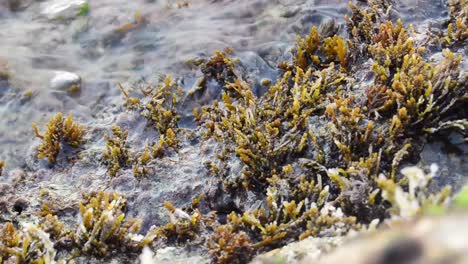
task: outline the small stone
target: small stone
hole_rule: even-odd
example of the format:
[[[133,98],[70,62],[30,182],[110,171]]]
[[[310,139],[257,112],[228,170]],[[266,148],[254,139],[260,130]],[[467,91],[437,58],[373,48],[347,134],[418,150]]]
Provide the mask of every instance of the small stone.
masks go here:
[[[62,91],[67,92],[73,92],[79,90],[81,86],[81,77],[75,73],[63,71],[56,71],[54,76],[50,82],[50,87],[54,90]]]
[[[20,214],[28,208],[29,202],[24,198],[21,197],[17,199],[14,202],[13,206],[13,210],[19,214]]]
[[[90,4],[85,0],[50,0],[42,4],[42,15],[46,16],[49,19],[70,19],[74,18],[80,14],[81,10]]]

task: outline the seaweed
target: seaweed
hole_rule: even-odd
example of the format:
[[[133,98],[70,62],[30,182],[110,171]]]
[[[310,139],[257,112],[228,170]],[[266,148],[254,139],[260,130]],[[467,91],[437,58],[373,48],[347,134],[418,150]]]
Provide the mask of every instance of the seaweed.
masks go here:
[[[124,211],[127,205],[127,200],[123,197],[115,193],[99,192],[84,194],[84,202],[79,204],[81,221],[77,227],[73,237],[74,248],[78,250],[74,255],[93,255],[99,257],[108,256],[112,251],[117,249],[121,252],[133,252],[140,249],[140,242],[142,238],[137,234],[140,229],[141,224],[139,220],[126,218]]]
[[[112,129],[113,136],[107,135],[105,137],[107,141],[106,146],[106,150],[103,154],[102,158],[105,164],[107,164],[109,174],[114,177],[120,169],[129,166],[131,162],[130,148],[127,140],[128,134],[128,130],[122,130],[122,128],[118,126],[114,125]]]
[[[77,148],[84,143],[85,129],[82,125],[74,122],[72,116],[68,115],[64,120],[62,112],[58,114],[50,119],[45,134],[41,135],[37,126],[37,124],[33,123],[34,132],[36,137],[42,140],[42,144],[37,149],[39,159],[43,158],[47,158],[50,163],[55,163],[56,159],[60,152],[63,142],[74,148]]]
[[[168,212],[171,221],[167,224],[159,227],[155,227],[150,230],[145,237],[145,243],[150,243],[155,240],[159,240],[164,239],[170,242],[170,241],[185,242],[193,239],[199,235],[201,230],[202,225],[203,217],[201,213],[198,209],[194,208],[192,214],[190,215],[183,210],[177,208],[168,201],[164,201],[164,205]]]
[[[159,141],[156,141],[151,144],[152,154],[152,158],[158,158],[164,155],[165,151],[170,148],[177,150],[181,141],[177,135],[179,131],[178,124],[180,116],[176,108],[178,101],[178,97],[183,96],[183,91],[170,76],[162,77],[159,84],[155,86],[149,84],[140,89],[140,97],[130,97],[129,93],[119,84],[121,90],[126,99],[125,106],[130,110],[137,111],[141,116],[146,118],[149,125],[155,128],[160,133]],[[134,162],[136,174],[140,174],[138,167],[143,166],[141,157]],[[149,159],[146,149],[141,153],[144,154],[143,163],[148,163]]]
[[[452,31],[449,35],[451,35],[450,37],[456,41],[461,42],[461,43],[467,39],[468,39],[468,2],[465,0],[451,0],[447,3],[450,10],[450,23],[447,30]]]
[[[191,203],[175,205],[168,201],[163,202],[170,219],[165,225],[151,227],[144,236],[139,234],[140,220],[125,218],[126,199],[115,193],[97,192],[84,195],[77,227],[69,228],[56,216],[57,208],[53,203],[45,203],[39,213],[42,222],[34,228],[49,233],[57,248],[73,251],[71,258],[83,255],[105,258],[116,252],[131,254],[146,246],[161,247],[170,245],[199,247],[208,252],[215,263],[246,263],[256,254],[305,238],[343,236],[352,231],[371,229],[380,221],[414,217],[438,208],[445,208],[450,201],[450,188],[437,188],[431,184],[437,172],[434,165],[427,174],[422,168],[409,167],[401,169],[406,160],[417,158],[426,136],[444,131],[456,131],[465,136],[468,129],[466,117],[456,113],[456,109],[465,105],[468,94],[465,74],[460,70],[462,58],[448,49],[443,51],[443,59],[436,63],[429,61],[423,40],[415,37],[417,33],[399,20],[389,20],[391,1],[373,0],[363,7],[350,3],[351,17],[346,19],[349,40],[328,25],[312,28],[307,36],[297,38],[291,60],[278,64],[280,75],[276,81],[261,81],[269,89],[263,94],[256,94],[251,83],[236,71],[238,60],[231,58],[232,50],[215,51],[213,57],[187,62],[199,68],[203,75],[192,92],[185,94],[175,79],[164,75],[156,85],[145,83],[127,90],[119,83],[127,110],[136,112],[158,135],[139,150],[131,150],[127,132],[118,126],[112,126],[112,135],[106,135],[107,145],[102,157],[112,178],[123,168],[132,168],[135,178],[149,175],[156,159],[181,146],[183,132],[192,132],[196,139],[214,144],[214,158],[203,162],[212,182]],[[44,141],[40,154],[55,162],[62,142],[78,147],[82,142],[82,128],[60,115],[50,120],[46,135],[40,135],[35,124],[36,136]],[[181,102],[185,103],[208,88],[207,82],[217,82],[219,95],[213,102],[192,111],[198,126],[193,132],[179,127]],[[450,41],[464,41],[465,1],[451,1],[451,22],[447,31]],[[24,231],[16,231],[11,225],[5,229],[0,250],[20,248]],[[365,83],[361,75],[369,71],[373,72]],[[454,199],[457,204],[465,204],[464,197]],[[31,248],[35,253],[45,247]]]
[[[53,263],[56,253],[53,242],[50,240],[49,235],[34,225],[30,224],[26,225],[23,230],[17,230],[12,223],[9,222],[4,224],[1,232],[0,241],[0,262],[10,262],[10,261],[18,263]]]
[[[2,176],[3,171],[6,165],[6,162],[2,160],[0,160],[0,176]]]
[[[135,177],[146,176],[149,172],[149,168],[148,164],[151,160],[152,158],[148,145],[146,145],[143,152],[138,156],[135,159],[133,163],[133,170]]]
[[[213,257],[213,261],[220,264],[227,263],[244,263],[250,259],[250,255],[253,249],[251,240],[249,238],[244,232],[233,232],[232,227],[228,225],[224,225],[217,228],[211,239],[208,243],[209,252]]]
[[[299,67],[304,70],[308,68],[311,63],[318,64],[320,63],[320,58],[315,54],[318,50],[320,46],[321,38],[318,32],[317,27],[312,27],[309,35],[304,38],[298,36],[296,42],[296,47],[294,51],[295,56],[292,61]]]
[[[389,209],[393,218],[400,218],[407,219],[421,214],[428,211],[434,207],[446,207],[449,201],[451,189],[450,187],[445,187],[437,193],[428,193],[427,188],[433,177],[435,177],[438,169],[434,163],[429,174],[424,173],[424,171],[417,167],[406,167],[401,171],[408,183],[408,191],[406,191],[397,183],[381,174],[377,180],[379,187],[382,191],[382,197],[391,203],[392,207]]]
[[[214,79],[223,86],[225,83],[234,81],[235,76],[237,75],[235,71],[235,67],[236,61],[228,57],[232,52],[231,48],[224,51],[217,51],[219,50],[214,51],[214,55],[206,62],[202,63],[200,67],[205,79],[204,83],[210,79]]]
[[[248,83],[239,76],[233,81],[225,83],[219,100],[194,111],[195,120],[203,127],[204,138],[217,140],[220,149],[216,155],[217,160],[204,163],[209,172],[218,179],[224,194],[235,200],[245,198],[242,193],[252,193],[263,202],[248,210],[241,206],[234,206],[226,224],[219,227],[219,232],[212,234],[210,241],[222,241],[221,245],[212,242],[208,245],[216,262],[234,261],[238,249],[253,255],[264,250],[284,245],[285,241],[301,239],[312,236],[339,235],[364,228],[379,219],[403,214],[396,201],[402,197],[409,201],[418,200],[418,208],[445,205],[450,194],[446,187],[437,194],[426,192],[427,185],[416,187],[407,169],[398,174],[402,160],[414,154],[417,137],[444,129],[465,130],[464,120],[454,120],[453,110],[466,98],[467,90],[460,72],[461,59],[448,50],[444,52],[444,58],[438,65],[425,60],[425,52],[411,36],[414,30],[405,28],[401,21],[386,21],[390,6],[386,1],[374,1],[364,10],[350,3],[354,19],[347,19],[351,40],[337,35],[322,37],[315,27],[306,38],[298,38],[291,62],[283,62],[279,66],[285,73],[263,96],[256,96]],[[358,59],[373,61],[374,81],[368,84],[354,83],[361,71],[349,66]],[[226,244],[222,237],[228,237],[232,240],[241,239],[239,243]],[[399,195],[416,188],[424,192]],[[396,199],[393,192],[398,189],[400,193]],[[247,240],[251,251],[245,249]],[[340,64],[341,71],[335,66],[335,62]],[[364,100],[360,97],[364,93]]]
[[[324,41],[323,47],[324,51],[327,55],[328,59],[332,60],[333,61],[338,61],[343,69],[346,69],[347,63],[348,48],[346,42],[341,36],[335,35],[332,37],[326,38]]]
[[[466,41],[468,38],[468,2],[465,0],[451,0],[447,2],[447,6],[450,12],[449,18],[444,24],[440,30],[435,30],[429,29],[429,34],[432,38],[428,40],[431,44],[435,44],[447,48],[456,47],[466,45]]]

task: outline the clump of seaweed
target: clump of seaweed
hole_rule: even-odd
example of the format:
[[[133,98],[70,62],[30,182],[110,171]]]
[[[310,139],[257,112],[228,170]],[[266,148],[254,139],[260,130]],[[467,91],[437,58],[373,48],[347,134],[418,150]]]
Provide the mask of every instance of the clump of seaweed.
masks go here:
[[[0,263],[14,263],[12,262],[20,263],[54,263],[56,253],[53,242],[50,240],[49,235],[34,225],[29,224],[22,230],[17,230],[11,222],[10,222],[3,225],[0,238]]]
[[[440,45],[443,47],[453,47],[466,45],[466,41],[468,38],[468,1],[464,0],[451,0],[446,3],[450,11],[450,15],[447,22],[442,25],[443,29],[439,30],[434,30],[430,29],[430,37],[429,42],[433,44]]]
[[[126,99],[125,106],[129,109],[138,111],[144,117],[158,130],[160,134],[165,135],[168,129],[176,130],[180,117],[177,112],[176,109],[178,95],[181,95],[182,91],[175,81],[170,76],[166,76],[157,86],[149,85],[141,89],[140,90],[143,97],[130,97],[127,91],[119,84],[120,88]]]
[[[194,101],[199,106],[204,103],[212,102],[212,99],[218,97],[226,84],[234,82],[240,74],[237,69],[239,60],[232,58],[233,50],[227,47],[224,51],[214,51],[214,55],[208,59],[193,59],[187,62],[188,65],[200,71],[202,75],[197,81],[194,86],[195,87],[188,92],[184,105],[188,103],[187,99]]]
[[[83,126],[77,123],[73,122],[73,119],[71,115],[69,115],[64,119],[62,113],[58,113],[56,116],[52,117],[47,125],[47,130],[45,134],[41,135],[37,126],[37,124],[33,123],[34,135],[42,140],[42,144],[38,148],[38,159],[47,158],[50,163],[55,163],[57,157],[62,147],[62,144],[65,143],[74,148],[79,147],[84,141],[85,130]]]
[[[152,245],[160,247],[164,245],[169,245],[175,243],[179,245],[182,244],[203,245],[207,235],[217,224],[217,217],[216,212],[212,211],[204,215],[199,208],[199,203],[204,198],[203,194],[192,199],[191,205],[184,209],[178,208],[168,201],[164,201],[164,206],[168,212],[170,220],[167,224],[160,226],[152,226],[144,238],[141,243],[143,246]]]
[[[450,23],[448,26],[449,35],[448,37],[453,39],[461,43],[467,39],[468,39],[468,1],[464,0],[451,0],[447,3],[450,10]]]
[[[1,177],[6,163],[4,162],[6,161],[0,160],[0,175]]]
[[[57,216],[52,214],[47,214],[46,216],[41,219],[41,223],[39,224],[39,228],[50,235],[51,239],[55,240],[54,242],[57,244],[55,241],[72,236],[72,231],[66,228],[65,229],[65,224],[59,220]]]
[[[180,116],[177,111],[176,107],[178,103],[178,97],[182,96],[183,92],[181,88],[170,76],[165,76],[157,86],[150,85],[140,89],[142,97],[130,97],[129,93],[119,84],[120,88],[126,99],[125,106],[130,110],[134,110],[147,119],[150,125],[154,127],[160,133],[159,141],[154,142],[151,146],[152,158],[157,158],[162,156],[168,148],[177,149],[181,141],[177,137],[177,133],[179,132],[178,123]],[[137,158],[134,164],[134,170],[139,174],[146,174],[141,171],[145,164],[149,162],[150,158],[146,147],[139,158]]]
[[[115,193],[98,192],[84,195],[84,203],[79,203],[81,221],[74,234],[74,243],[79,251],[74,254],[79,255],[83,254],[101,257],[109,255],[114,250],[121,252],[132,252],[138,249],[141,238],[137,233],[140,228],[140,222],[136,219],[127,219],[124,212],[127,202],[125,198]]]
[[[228,55],[232,54],[232,50],[228,48],[225,52],[221,51],[214,51],[214,55],[207,61],[201,64],[201,70],[204,75],[204,82],[208,81],[209,79],[213,79],[217,81],[222,85],[228,82],[232,82],[237,74],[235,72],[235,68],[234,68],[236,61],[228,57]]]
[[[319,69],[324,69],[333,62],[338,62],[345,71],[349,60],[348,55],[348,42],[338,35],[335,35],[325,38],[320,34],[319,29],[314,26],[308,35],[302,38],[298,35],[296,42],[296,46],[293,50],[293,61],[294,65],[288,65],[284,63],[278,67],[287,70],[294,70],[295,67],[298,67],[304,71],[306,71],[310,68]],[[321,30],[326,30],[322,28]]]
[[[267,249],[281,246],[289,239],[297,240],[310,236],[332,236],[344,234],[350,230],[359,230],[376,220],[398,213],[388,205],[395,205],[389,185],[403,190],[416,188],[404,169],[400,175],[398,169],[402,160],[413,153],[416,137],[428,132],[435,133],[439,124],[443,130],[463,126],[463,120],[452,120],[456,117],[450,114],[466,97],[467,91],[460,74],[461,58],[448,51],[444,51],[444,59],[436,65],[427,61],[424,56],[425,50],[419,47],[401,21],[391,22],[384,19],[390,6],[384,1],[373,1],[370,9],[363,10],[351,3],[354,20],[348,20],[350,41],[336,35],[323,38],[315,27],[307,37],[298,39],[291,63],[281,63],[284,75],[263,95],[257,98],[248,83],[239,76],[233,81],[225,83],[221,98],[212,104],[195,111],[194,116],[198,123],[204,126],[203,135],[220,143],[217,160],[206,163],[207,169],[218,179],[223,192],[233,200],[244,200],[243,191],[262,199],[262,204],[242,206],[242,202],[232,206],[232,213],[227,216],[228,222],[209,240],[221,242],[209,244],[214,260],[220,263],[234,261],[238,250],[255,253]],[[374,83],[364,85],[355,83],[359,70],[348,67],[356,58],[375,62],[369,70],[375,71]],[[444,188],[439,195],[417,194],[419,204],[445,202],[449,193]],[[229,237],[233,240],[240,239],[239,243],[226,243],[222,237]],[[359,97],[361,92],[365,93],[364,101]],[[386,179],[378,175],[390,175]],[[341,70],[334,65],[339,62]]]
[[[306,69],[313,63],[316,65],[320,64],[320,59],[315,53],[319,50],[320,44],[322,39],[318,31],[317,27],[312,27],[310,33],[304,39],[298,36],[296,41],[295,56],[292,61],[299,67],[304,70]]]
[[[341,36],[335,35],[332,37],[326,38],[324,41],[323,48],[329,60],[334,61],[338,61],[343,69],[346,69],[348,59],[347,58],[348,52],[348,48],[346,42]]]
[[[379,23],[384,21],[385,14],[384,13],[386,10],[383,9],[381,5],[369,3],[368,8],[361,8],[352,2],[349,2],[348,6],[351,10],[351,16],[345,16],[346,23],[347,25],[348,33],[352,40],[356,43],[360,43],[366,45],[373,43],[373,35],[377,32],[378,28],[377,27]]]
[[[227,263],[232,263],[233,260],[239,263],[243,263],[248,261],[253,248],[252,242],[245,232],[233,232],[232,226],[228,225],[224,225],[218,227],[213,235],[211,239],[208,243],[208,248],[210,249],[210,253],[213,257],[213,261],[220,264]]]
[[[106,165],[107,163],[109,174],[114,177],[120,169],[130,165],[131,161],[130,149],[129,144],[127,140],[128,134],[128,130],[122,130],[122,128],[118,126],[114,125],[112,129],[113,136],[107,135],[105,136],[107,140],[106,150],[103,154],[103,160]]]
[[[148,165],[152,158],[151,152],[150,151],[148,145],[146,145],[142,153],[136,157],[133,163],[133,170],[135,177],[138,177],[146,175],[149,173],[149,167]]]
[[[176,207],[168,201],[164,201],[164,205],[169,214],[170,222],[165,225],[158,227],[154,227],[149,231],[144,240],[146,244],[152,243],[156,240],[156,243],[185,243],[192,240],[200,235],[204,224],[208,219],[207,217],[202,215],[200,211],[194,205],[191,209],[191,214],[181,209]]]
[[[430,173],[426,174],[423,170],[417,167],[406,167],[400,172],[404,175],[404,179],[408,181],[408,191],[406,191],[397,183],[381,174],[377,181],[382,192],[382,197],[393,205],[390,209],[393,218],[410,218],[422,213],[428,211],[434,207],[442,207],[447,206],[450,198],[451,188],[448,186],[443,189],[439,192],[434,194],[428,192],[427,187],[432,180],[436,175],[438,169],[436,164],[432,164]]]

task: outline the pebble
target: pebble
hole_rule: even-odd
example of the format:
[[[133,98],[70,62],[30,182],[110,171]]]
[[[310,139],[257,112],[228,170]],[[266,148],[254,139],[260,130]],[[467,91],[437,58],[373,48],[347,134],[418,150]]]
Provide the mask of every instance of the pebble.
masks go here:
[[[81,77],[75,73],[63,71],[56,71],[54,77],[51,79],[50,84],[50,88],[54,90],[68,92],[70,92],[74,90],[78,90],[81,86]]]
[[[85,0],[52,0],[45,2],[41,5],[42,9],[41,14],[51,20],[56,19],[71,19],[76,17],[79,13],[81,8],[82,8],[89,3]]]

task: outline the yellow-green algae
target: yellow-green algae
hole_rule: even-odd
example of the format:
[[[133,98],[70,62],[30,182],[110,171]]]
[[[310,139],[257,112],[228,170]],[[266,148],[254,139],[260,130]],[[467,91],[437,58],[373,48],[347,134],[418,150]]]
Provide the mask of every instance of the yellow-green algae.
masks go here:
[[[33,123],[34,135],[43,141],[37,149],[38,153],[37,157],[40,159],[43,158],[47,158],[50,163],[55,163],[62,147],[62,144],[65,143],[72,147],[77,148],[84,142],[85,128],[81,125],[73,121],[71,114],[64,118],[62,113],[59,113],[50,119],[47,125],[47,129],[44,134],[40,134],[37,124]]]

